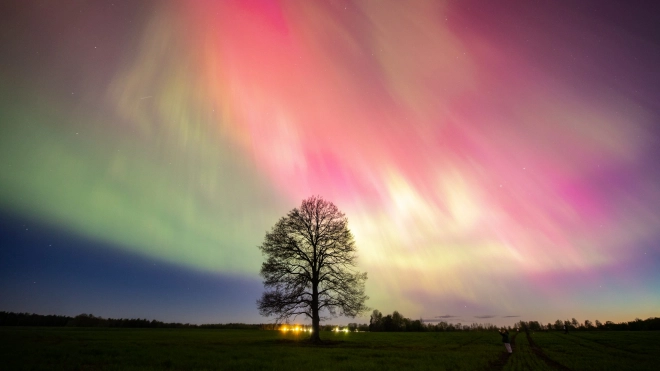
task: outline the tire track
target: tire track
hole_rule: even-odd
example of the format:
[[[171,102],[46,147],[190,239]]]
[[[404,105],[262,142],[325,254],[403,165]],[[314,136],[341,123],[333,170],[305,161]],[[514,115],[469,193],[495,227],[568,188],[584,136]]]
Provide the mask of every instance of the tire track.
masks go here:
[[[558,370],[567,371],[571,371],[573,370],[561,364],[547,356],[543,351],[534,341],[530,335],[528,331],[526,333],[527,339],[534,354],[545,362],[549,366]]]
[[[488,366],[487,366],[486,370],[503,370],[508,360],[511,355],[507,352],[503,352],[499,358],[493,361],[489,362]],[[512,347],[513,348],[515,344],[515,339],[518,334],[516,331],[511,337],[511,341],[510,343]]]

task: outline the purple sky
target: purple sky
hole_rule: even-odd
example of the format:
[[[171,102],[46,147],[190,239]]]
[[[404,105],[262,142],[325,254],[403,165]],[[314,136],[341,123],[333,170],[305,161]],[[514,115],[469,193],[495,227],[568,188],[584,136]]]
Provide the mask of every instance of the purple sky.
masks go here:
[[[18,2],[0,4],[0,222],[0,310],[74,315],[85,312],[108,317],[137,317],[190,323],[269,322],[258,315],[255,302],[263,290],[259,270],[263,259],[257,247],[276,220],[312,194],[334,202],[346,214],[358,248],[360,270],[368,272],[368,306],[390,314],[394,309],[411,318],[446,317],[464,322],[512,323],[520,319],[547,322],[568,318],[621,321],[657,316],[660,305],[660,170],[657,165],[660,154],[660,5],[648,1],[632,6],[626,1],[193,1]]]

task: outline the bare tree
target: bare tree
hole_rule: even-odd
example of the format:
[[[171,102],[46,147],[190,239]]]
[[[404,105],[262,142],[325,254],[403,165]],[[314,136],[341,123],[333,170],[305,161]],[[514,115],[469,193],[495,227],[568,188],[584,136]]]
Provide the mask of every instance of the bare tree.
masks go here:
[[[305,315],[312,320],[311,342],[320,342],[319,332],[321,320],[330,317],[322,317],[321,313],[328,313],[334,317],[338,315],[352,317],[369,310],[364,303],[368,299],[363,289],[368,274],[356,271],[356,247],[345,216],[334,204],[319,197],[310,197],[302,202],[300,208],[295,208],[277,222],[270,232],[266,233],[265,239],[260,248],[266,260],[262,265],[261,272],[266,290],[257,302],[260,313],[265,316],[276,315],[278,321],[301,315]]]

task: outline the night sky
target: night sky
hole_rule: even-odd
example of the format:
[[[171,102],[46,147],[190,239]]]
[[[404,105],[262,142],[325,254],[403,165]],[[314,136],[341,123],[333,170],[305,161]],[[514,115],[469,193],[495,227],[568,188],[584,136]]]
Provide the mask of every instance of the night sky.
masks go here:
[[[518,320],[595,319],[617,322],[660,315],[660,8],[660,1],[303,1],[14,1],[0,2],[0,310],[70,315],[89,313],[103,317],[144,318],[189,323],[267,322],[255,305],[263,290],[259,270],[263,260],[258,247],[273,224],[308,196],[321,195],[346,214],[359,251],[358,269],[368,272],[367,305],[386,314],[398,309],[405,317],[510,324]]]

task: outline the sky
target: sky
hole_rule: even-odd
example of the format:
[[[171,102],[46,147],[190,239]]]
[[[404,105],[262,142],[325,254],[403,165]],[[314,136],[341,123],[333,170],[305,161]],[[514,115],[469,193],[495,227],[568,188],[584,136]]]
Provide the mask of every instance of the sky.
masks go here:
[[[274,319],[260,316],[255,302],[264,290],[259,272],[263,258],[258,247],[275,222],[310,196],[318,195],[334,203],[346,215],[358,249],[358,270],[368,273],[366,305],[387,314],[397,310],[408,318],[505,324],[527,319],[546,323],[571,318],[618,322],[660,316],[660,27],[659,2],[597,1],[339,1],[196,0],[188,1],[63,1],[10,1],[0,4],[0,239],[0,310],[69,315],[85,313],[114,318],[144,318],[186,323],[267,323]],[[368,322],[368,314],[356,319],[337,318],[330,323]]]

